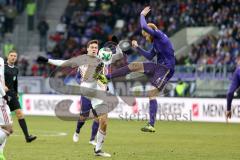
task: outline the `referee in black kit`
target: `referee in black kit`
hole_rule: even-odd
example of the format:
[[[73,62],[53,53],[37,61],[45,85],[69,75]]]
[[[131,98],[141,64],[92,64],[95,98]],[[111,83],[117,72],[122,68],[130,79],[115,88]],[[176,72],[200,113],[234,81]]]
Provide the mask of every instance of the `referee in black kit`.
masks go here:
[[[17,52],[13,50],[11,51],[10,51],[7,58],[7,62],[5,65],[5,81],[6,89],[5,87],[7,98],[7,102],[10,108],[11,112],[13,111],[15,112],[18,119],[19,124],[25,136],[26,142],[29,143],[33,141],[38,137],[30,135],[29,135],[27,126],[26,121],[25,121],[23,112],[22,112],[20,104],[18,98],[18,78],[17,80],[18,72],[18,68],[14,65],[17,60]]]

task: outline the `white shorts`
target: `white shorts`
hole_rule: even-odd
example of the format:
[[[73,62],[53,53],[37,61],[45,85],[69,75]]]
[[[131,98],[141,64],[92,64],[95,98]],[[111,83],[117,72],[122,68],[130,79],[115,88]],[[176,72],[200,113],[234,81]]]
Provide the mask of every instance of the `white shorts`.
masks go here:
[[[8,105],[7,104],[5,99],[1,97],[0,98],[0,126],[2,126],[11,125],[13,122],[11,117],[10,114],[11,113]]]
[[[106,85],[101,85],[100,83],[96,82],[81,82],[80,86],[84,87],[98,90],[102,91],[106,91]],[[99,105],[103,103],[103,100],[95,98],[85,96],[91,100],[92,106],[94,108]],[[91,93],[91,95],[94,95],[94,93]]]

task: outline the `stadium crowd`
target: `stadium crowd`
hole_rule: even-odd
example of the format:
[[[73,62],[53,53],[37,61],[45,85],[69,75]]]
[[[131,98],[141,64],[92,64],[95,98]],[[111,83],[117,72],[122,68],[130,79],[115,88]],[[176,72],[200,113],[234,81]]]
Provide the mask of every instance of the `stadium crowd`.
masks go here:
[[[191,26],[206,26],[213,25],[219,27],[220,31],[219,36],[209,35],[204,38],[200,44],[193,45],[188,57],[185,57],[177,61],[178,64],[234,64],[234,59],[239,53],[240,20],[239,1],[235,0],[195,0],[197,1],[187,0],[182,1],[176,0],[169,1],[167,0],[163,0],[159,1],[150,1],[151,13],[147,18],[148,21],[157,24],[158,28],[164,31],[169,37],[184,27]],[[84,47],[87,41],[91,39],[98,39],[102,44],[110,39],[113,34],[118,36],[121,39],[136,39],[139,43],[139,45],[148,47],[142,37],[138,19],[136,18],[143,7],[150,3],[147,1],[140,1],[134,0],[130,1],[126,0],[122,1],[110,0],[99,1],[101,0],[91,1],[69,0],[68,4],[57,28],[56,33],[50,36],[50,40],[56,43],[55,47],[51,50],[47,52],[48,58],[67,59],[73,56],[84,54],[87,51]],[[36,63],[34,67],[39,66]]]
[[[8,32],[12,33],[14,28],[14,21],[17,15],[22,13],[26,4],[25,4],[24,0],[0,0],[0,37],[4,37],[4,34]]]
[[[192,64],[198,64],[203,65],[207,64],[212,65],[210,64],[219,65],[227,65],[231,66],[235,65],[235,60],[238,55],[239,57],[240,45],[240,13],[238,8],[234,6],[234,2],[232,5],[222,6],[222,8],[217,10],[213,15],[212,18],[215,25],[219,25],[219,33],[217,36],[211,35],[209,35],[203,39],[200,43],[196,45],[192,45],[191,50],[189,53],[187,58],[182,59],[182,61],[178,63],[187,65]]]
[[[238,55],[239,57],[240,47],[240,24],[236,24],[233,28],[229,27],[229,29],[222,25],[222,29],[220,31],[219,35],[215,36],[213,35],[209,35],[202,40],[199,44],[191,46],[191,50],[188,55],[188,57],[184,58],[180,61],[179,60],[179,64],[190,65],[188,64],[193,64],[206,65],[204,64],[213,65],[227,65],[231,66],[235,65],[235,60]]]

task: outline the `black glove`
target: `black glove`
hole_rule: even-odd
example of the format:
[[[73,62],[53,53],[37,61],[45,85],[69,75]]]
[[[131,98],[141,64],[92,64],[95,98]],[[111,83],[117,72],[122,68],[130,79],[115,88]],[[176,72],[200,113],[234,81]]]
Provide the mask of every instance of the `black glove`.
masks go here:
[[[111,39],[113,43],[114,41],[117,45],[119,42],[119,41],[117,37],[118,36],[113,35]]]
[[[48,59],[46,57],[40,56],[39,56],[36,61],[39,63],[48,63]]]
[[[6,94],[6,95],[2,97],[7,101],[8,104],[11,100],[13,98],[11,97]]]

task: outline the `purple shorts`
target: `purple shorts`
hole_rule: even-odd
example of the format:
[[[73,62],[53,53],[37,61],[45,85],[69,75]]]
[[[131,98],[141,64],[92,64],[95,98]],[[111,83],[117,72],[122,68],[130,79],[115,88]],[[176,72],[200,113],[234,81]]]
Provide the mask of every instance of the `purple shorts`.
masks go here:
[[[149,62],[150,63],[144,63],[144,73],[149,76],[151,84],[155,87],[159,89],[161,91],[173,75],[174,74],[174,70],[172,69],[170,69],[163,65],[159,64],[157,64]]]
[[[81,105],[80,115],[84,117],[88,117],[90,112],[92,108],[92,106],[91,101],[87,98],[83,96],[81,96],[81,101],[80,99]]]

